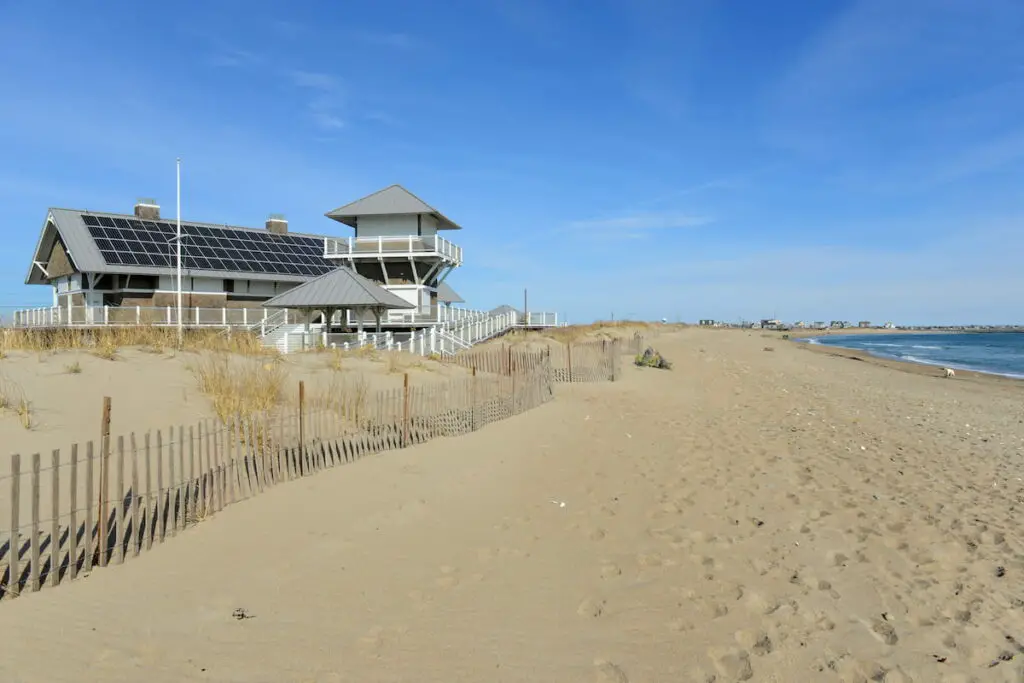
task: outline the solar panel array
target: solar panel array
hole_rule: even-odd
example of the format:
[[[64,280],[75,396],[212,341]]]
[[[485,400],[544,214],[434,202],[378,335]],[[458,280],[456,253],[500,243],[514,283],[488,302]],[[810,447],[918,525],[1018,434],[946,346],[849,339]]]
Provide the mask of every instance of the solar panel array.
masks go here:
[[[319,276],[334,269],[337,265],[323,257],[324,243],[322,238],[222,227],[210,227],[182,223],[182,265],[183,269],[300,276]],[[107,265],[115,265],[172,268],[176,267],[176,225],[168,222],[84,214],[82,218]]]

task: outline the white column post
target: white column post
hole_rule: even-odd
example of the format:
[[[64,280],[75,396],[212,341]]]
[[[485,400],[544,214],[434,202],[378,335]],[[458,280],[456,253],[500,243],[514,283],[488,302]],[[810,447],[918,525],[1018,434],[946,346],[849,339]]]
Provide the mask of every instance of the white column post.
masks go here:
[[[166,309],[166,323],[169,327],[172,323],[172,321],[171,306],[167,306]]]
[[[103,310],[103,325],[109,325],[109,306],[104,305]]]
[[[136,324],[139,325],[141,324],[141,306],[136,305]]]
[[[248,327],[247,313],[248,309],[249,308],[243,308],[243,326]]]
[[[226,328],[227,324],[227,310],[226,306],[222,308],[222,323]]]

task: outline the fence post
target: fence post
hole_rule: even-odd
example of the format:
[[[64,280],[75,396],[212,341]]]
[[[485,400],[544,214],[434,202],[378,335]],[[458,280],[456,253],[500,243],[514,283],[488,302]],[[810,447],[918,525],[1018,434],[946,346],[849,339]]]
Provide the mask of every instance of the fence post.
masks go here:
[[[568,364],[568,373],[567,382],[571,384],[573,380],[572,361],[572,350],[571,341],[566,343],[567,348]]]
[[[509,350],[509,373],[511,380],[511,400],[510,413],[515,416],[516,412],[516,378],[514,373],[512,349],[510,345]]]
[[[409,374],[405,372],[403,383],[403,430],[402,447],[408,447],[410,426],[410,405],[409,382]]]
[[[471,400],[471,431],[476,431],[477,427],[477,405],[476,401],[477,385],[477,369],[474,363],[472,368],[471,385],[471,390],[470,394]]]
[[[11,490],[10,531],[10,543],[8,553],[8,568],[9,583],[4,592],[6,597],[17,597],[20,592],[20,546],[19,523],[20,501],[20,454],[13,454],[11,458]]]
[[[31,503],[30,536],[31,569],[30,574],[31,589],[34,593],[40,590],[40,555],[41,551],[40,536],[40,476],[41,466],[39,452],[32,455],[31,466],[31,482],[30,499]]]
[[[103,404],[100,429],[100,442],[101,450],[100,457],[98,523],[99,536],[97,545],[99,550],[99,566],[103,567],[107,566],[108,523],[109,485],[110,428],[111,412],[111,398],[107,395],[103,400]]]
[[[303,467],[303,473],[305,473],[305,449],[304,426],[304,408],[305,394],[304,381],[300,380],[299,385],[298,418],[299,454],[300,456],[299,461]]]
[[[611,364],[611,381],[616,382],[616,372],[619,359],[619,351],[618,347],[620,340],[615,338],[612,343],[612,352],[610,360]]]

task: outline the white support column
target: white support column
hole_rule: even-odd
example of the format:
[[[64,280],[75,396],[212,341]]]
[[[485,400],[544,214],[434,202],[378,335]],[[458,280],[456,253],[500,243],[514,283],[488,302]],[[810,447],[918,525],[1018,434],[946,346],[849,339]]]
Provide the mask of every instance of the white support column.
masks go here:
[[[109,324],[109,306],[104,305],[103,310],[103,323],[105,326]]]
[[[248,318],[247,314],[248,308],[243,308],[243,327],[244,325],[247,329],[248,327]]]
[[[141,324],[141,306],[136,306],[136,324],[139,325]]]
[[[171,306],[167,306],[166,309],[166,323],[169,327],[172,323],[172,321]]]
[[[194,318],[196,326],[198,327],[200,323],[200,308],[198,307],[194,307]]]
[[[227,308],[223,306],[222,311],[222,323],[226,328],[227,324]]]

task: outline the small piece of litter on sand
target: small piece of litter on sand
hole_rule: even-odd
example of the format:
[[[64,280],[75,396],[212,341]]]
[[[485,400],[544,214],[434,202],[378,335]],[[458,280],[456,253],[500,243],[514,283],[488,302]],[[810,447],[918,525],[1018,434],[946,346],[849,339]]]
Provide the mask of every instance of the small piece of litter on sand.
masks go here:
[[[553,504],[557,505],[561,508],[562,508],[566,507],[566,503],[563,501],[551,500],[550,502]]]

